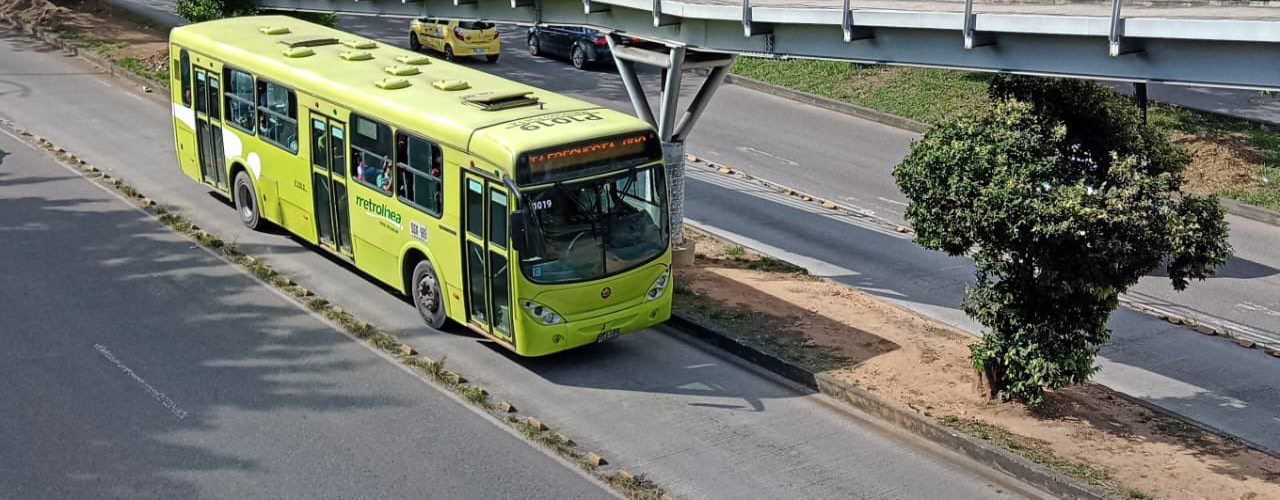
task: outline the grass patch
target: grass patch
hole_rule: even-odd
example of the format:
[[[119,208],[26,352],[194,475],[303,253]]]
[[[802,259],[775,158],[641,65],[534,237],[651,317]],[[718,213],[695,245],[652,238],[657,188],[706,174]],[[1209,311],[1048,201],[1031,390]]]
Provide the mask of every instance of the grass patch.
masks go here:
[[[690,289],[683,291],[678,287],[674,292],[681,297],[673,302],[673,313],[681,315],[701,324],[710,325],[727,332],[732,332],[731,336],[757,348],[817,372],[832,370],[848,365],[850,360],[833,348],[821,346],[809,340],[803,332],[795,329],[793,321],[789,318],[762,313],[730,305],[697,293]]]
[[[148,68],[145,62],[138,58],[130,56],[117,61],[117,64],[138,76],[154,81],[165,81],[168,76],[168,67],[158,68]]]
[[[974,419],[965,418],[954,415],[948,415],[938,420],[944,425],[1010,450],[1033,462],[1046,466],[1063,474],[1094,486],[1100,487],[1117,494],[1124,491],[1105,469],[1089,464],[1068,460],[1055,455],[1043,441],[1014,434],[1002,427]]]
[[[83,36],[83,32],[79,27],[72,25],[59,23],[51,27],[50,30],[53,34],[62,39],[70,41],[80,40]]]
[[[1138,500],[1154,500],[1156,496],[1137,489],[1130,489],[1128,492],[1128,498]]]
[[[732,70],[735,74],[928,123],[932,123],[944,118],[986,108],[988,104],[986,90],[991,78],[988,74],[924,68],[856,64],[830,61],[792,60],[780,60],[742,57],[735,62]]]
[[[740,245],[735,245],[725,249],[724,254],[731,258],[737,258],[745,256],[745,249]]]
[[[1249,187],[1226,189],[1213,193],[1248,204],[1280,211],[1280,131],[1242,119],[1204,113],[1173,106],[1162,105],[1149,108],[1149,121],[1167,130],[1202,136],[1223,136],[1235,134],[1242,137],[1246,146],[1261,153],[1261,168],[1259,178]]]
[[[115,50],[124,48],[129,46],[129,43],[125,42],[114,42],[95,39],[87,40],[80,46],[83,48],[102,55],[106,55]]]

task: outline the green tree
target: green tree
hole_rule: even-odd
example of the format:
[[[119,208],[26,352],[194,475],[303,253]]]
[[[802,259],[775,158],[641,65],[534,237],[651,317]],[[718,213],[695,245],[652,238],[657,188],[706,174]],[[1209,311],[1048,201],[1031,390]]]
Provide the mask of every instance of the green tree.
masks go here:
[[[334,14],[328,13],[295,12],[291,11],[282,12],[258,11],[254,6],[251,0],[178,0],[175,4],[175,12],[181,17],[192,23],[220,19],[227,17],[254,15],[258,13],[265,14],[280,13],[329,27],[336,27],[337,18]]]
[[[250,0],[177,0],[174,6],[176,14],[192,23],[221,19],[227,17],[251,15],[256,12]]]
[[[1084,382],[1095,372],[1094,357],[1111,336],[1106,324],[1121,295],[1147,273],[1163,266],[1176,290],[1184,290],[1189,280],[1207,277],[1230,256],[1223,210],[1216,200],[1181,192],[1181,175],[1189,158],[1159,130],[1143,123],[1132,103],[1105,87],[1086,81],[1000,76],[991,83],[992,108],[938,124],[913,145],[910,154],[893,170],[898,186],[910,201],[906,216],[913,222],[918,244],[954,255],[971,254],[976,266],[976,282],[966,290],[964,310],[988,329],[983,339],[971,347],[971,360],[986,380],[992,396],[1039,405],[1046,390]]]

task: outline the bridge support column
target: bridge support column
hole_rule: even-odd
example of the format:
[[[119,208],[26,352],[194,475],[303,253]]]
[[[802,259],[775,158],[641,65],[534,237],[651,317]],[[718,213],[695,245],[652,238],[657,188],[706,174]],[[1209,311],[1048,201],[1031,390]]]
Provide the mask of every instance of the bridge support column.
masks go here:
[[[662,148],[668,187],[667,192],[674,264],[678,266],[692,265],[694,254],[693,241],[685,241],[683,227],[685,198],[684,194],[685,140],[717,89],[723,81],[736,56],[687,51],[684,46],[659,46],[621,45],[615,33],[609,33],[607,39],[624,85],[638,117],[647,121],[657,129]],[[637,63],[662,68],[662,86],[658,113],[655,117],[635,69]],[[683,72],[696,69],[711,69],[709,74],[683,114],[679,115],[679,97]]]

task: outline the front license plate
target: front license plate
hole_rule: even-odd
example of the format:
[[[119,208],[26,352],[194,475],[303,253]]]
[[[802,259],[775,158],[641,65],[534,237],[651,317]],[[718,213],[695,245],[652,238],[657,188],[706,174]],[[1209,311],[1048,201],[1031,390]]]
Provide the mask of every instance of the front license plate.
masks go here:
[[[475,55],[483,55],[485,52],[485,50],[481,48],[476,48],[478,49],[473,49]]]
[[[604,342],[615,338],[620,335],[620,329],[613,329],[604,332],[599,335],[597,339],[597,343]]]

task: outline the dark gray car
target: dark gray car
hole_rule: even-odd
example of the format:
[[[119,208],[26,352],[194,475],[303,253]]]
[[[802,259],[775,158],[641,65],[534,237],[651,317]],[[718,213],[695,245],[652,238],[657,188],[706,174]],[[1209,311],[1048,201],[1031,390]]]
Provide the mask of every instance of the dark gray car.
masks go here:
[[[566,57],[575,67],[580,69],[599,62],[611,62],[611,54],[609,46],[603,33],[593,29],[569,26],[536,26],[530,28],[527,42],[530,54],[536,56]]]

